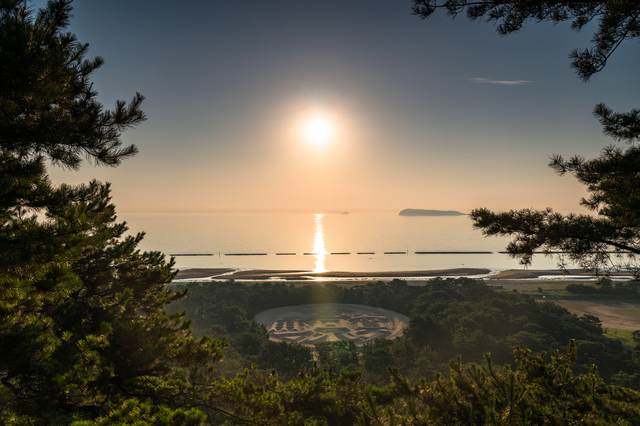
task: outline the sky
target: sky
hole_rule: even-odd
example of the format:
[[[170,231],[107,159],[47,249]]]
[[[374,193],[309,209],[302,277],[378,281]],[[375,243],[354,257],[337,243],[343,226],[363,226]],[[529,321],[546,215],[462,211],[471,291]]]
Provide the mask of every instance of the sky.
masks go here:
[[[363,212],[414,208],[468,211],[481,206],[496,210],[551,207],[560,212],[586,212],[578,203],[586,191],[572,176],[558,177],[547,165],[552,154],[595,156],[610,142],[591,112],[599,101],[621,112],[638,106],[640,53],[636,42],[620,46],[603,71],[584,84],[571,69],[568,55],[573,49],[589,47],[594,25],[575,33],[567,24],[530,23],[521,32],[500,38],[493,24],[438,13],[425,21],[411,14],[411,0],[292,0],[248,1],[77,0],[69,30],[90,46],[89,57],[102,56],[106,62],[91,78],[105,108],[112,109],[117,100],[130,100],[137,91],[146,97],[143,108],[149,120],[124,134],[124,144],[135,144],[141,152],[116,168],[98,167],[86,162],[78,172],[50,167],[53,183],[80,183],[95,179],[112,183],[113,199],[119,213],[203,213],[237,211]],[[312,119],[323,119],[330,128],[330,137],[322,143],[311,142],[303,130]]]

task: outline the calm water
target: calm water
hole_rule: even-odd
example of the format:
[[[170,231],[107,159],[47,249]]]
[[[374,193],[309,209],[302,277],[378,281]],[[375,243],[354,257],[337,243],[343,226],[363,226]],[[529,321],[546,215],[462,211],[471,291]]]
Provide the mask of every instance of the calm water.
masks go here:
[[[127,215],[119,218],[128,222],[131,232],[145,231],[146,235],[141,245],[142,250],[155,250],[168,254],[209,254],[213,256],[176,256],[178,268],[199,267],[246,268],[361,271],[391,271],[472,267],[485,267],[493,269],[521,268],[516,261],[498,252],[504,251],[508,238],[486,238],[472,228],[471,221],[467,216],[447,217],[402,217],[396,213],[326,214],[261,213],[201,215]],[[533,269],[555,268],[556,260],[539,255],[534,261]],[[473,251],[492,252],[492,254],[414,254],[418,251]],[[264,253],[264,255],[234,256],[228,254]],[[403,254],[387,254],[383,252],[403,252]],[[295,255],[280,255],[276,253],[295,253]],[[356,254],[364,252],[375,254]]]

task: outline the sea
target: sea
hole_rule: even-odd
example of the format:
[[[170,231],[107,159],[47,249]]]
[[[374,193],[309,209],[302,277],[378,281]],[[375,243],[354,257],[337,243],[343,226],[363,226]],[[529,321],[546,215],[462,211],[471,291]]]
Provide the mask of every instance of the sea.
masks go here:
[[[367,272],[388,271],[410,271],[461,268],[488,268],[495,272],[507,269],[523,269],[522,265],[504,253],[509,238],[483,236],[479,230],[473,229],[469,216],[399,216],[397,212],[367,212],[346,214],[336,213],[311,214],[307,213],[236,213],[153,215],[122,215],[118,218],[127,222],[131,234],[146,232],[140,248],[146,251],[158,251],[175,258],[177,269],[198,268],[230,268],[243,270],[252,269]],[[533,269],[557,269],[557,260],[540,254],[534,256]]]

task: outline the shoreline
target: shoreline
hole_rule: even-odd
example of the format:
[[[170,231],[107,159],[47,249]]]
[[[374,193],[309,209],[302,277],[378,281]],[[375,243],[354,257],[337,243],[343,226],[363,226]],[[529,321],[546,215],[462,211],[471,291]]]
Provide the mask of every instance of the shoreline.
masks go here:
[[[349,271],[331,271],[315,272],[311,270],[274,270],[262,269],[244,270],[228,268],[194,268],[180,271],[174,281],[187,281],[191,279],[210,279],[216,281],[225,280],[244,280],[251,281],[278,280],[282,281],[297,280],[302,281],[306,280],[341,279],[353,280],[370,279],[389,279],[398,278],[403,279],[410,278],[416,280],[440,277],[472,277],[487,280],[515,280],[540,279],[547,276],[561,278],[569,276],[581,279],[592,277],[591,275],[581,270],[570,270],[565,272],[558,270],[518,270],[512,269],[500,271],[495,271],[485,268],[459,268],[435,270],[363,272]]]
[[[307,270],[269,270],[265,269],[247,270],[216,268],[195,268],[182,271],[177,275],[174,285],[191,282],[205,283],[214,285],[233,279],[246,283],[275,282],[288,282],[294,285],[323,285],[328,283],[339,286],[352,286],[374,281],[389,281],[394,278],[404,279],[409,286],[424,286],[429,279],[436,277],[450,278],[466,276],[481,281],[486,285],[500,290],[524,292],[539,302],[552,302],[567,309],[575,315],[591,315],[600,318],[602,325],[605,329],[636,330],[640,328],[640,320],[627,311],[640,309],[640,303],[637,298],[623,297],[612,300],[608,297],[599,298],[582,295],[558,296],[556,291],[571,282],[585,282],[594,279],[591,275],[581,270],[564,271],[548,269],[531,270],[517,269],[498,270],[480,269],[454,269],[411,271],[357,272],[331,271],[317,273]],[[482,275],[463,275],[479,271],[489,273]]]

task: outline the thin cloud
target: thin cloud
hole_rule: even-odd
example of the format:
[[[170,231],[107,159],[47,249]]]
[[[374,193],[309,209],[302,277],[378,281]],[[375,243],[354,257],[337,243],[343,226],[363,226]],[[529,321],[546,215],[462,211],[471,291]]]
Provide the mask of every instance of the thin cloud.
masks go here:
[[[519,85],[531,83],[535,81],[523,80],[492,80],[484,78],[470,78],[466,79],[476,83],[483,84],[507,85]]]

